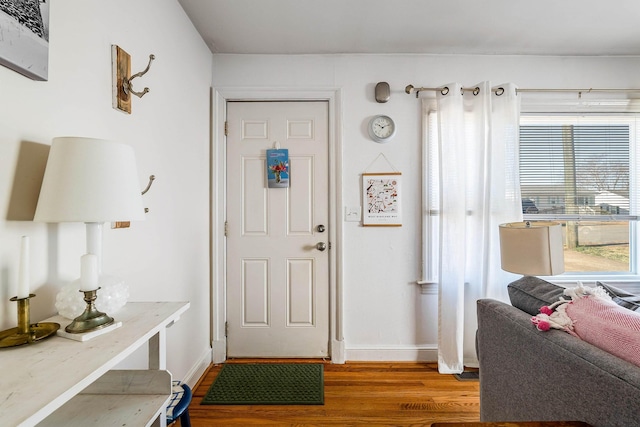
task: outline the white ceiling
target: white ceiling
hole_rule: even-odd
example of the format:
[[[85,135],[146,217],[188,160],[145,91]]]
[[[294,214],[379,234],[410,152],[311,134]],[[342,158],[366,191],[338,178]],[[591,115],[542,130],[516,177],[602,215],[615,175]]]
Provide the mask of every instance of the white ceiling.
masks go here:
[[[640,55],[640,0],[178,0],[213,53],[270,54],[399,53],[442,54],[516,54],[539,55]]]

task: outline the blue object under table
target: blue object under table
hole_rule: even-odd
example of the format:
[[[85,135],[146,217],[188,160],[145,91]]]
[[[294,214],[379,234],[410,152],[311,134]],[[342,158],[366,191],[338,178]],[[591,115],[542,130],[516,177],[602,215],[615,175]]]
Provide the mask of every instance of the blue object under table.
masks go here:
[[[166,410],[167,425],[174,422],[179,419],[181,427],[191,427],[188,407],[192,399],[192,392],[189,386],[179,381],[172,381],[172,395]]]

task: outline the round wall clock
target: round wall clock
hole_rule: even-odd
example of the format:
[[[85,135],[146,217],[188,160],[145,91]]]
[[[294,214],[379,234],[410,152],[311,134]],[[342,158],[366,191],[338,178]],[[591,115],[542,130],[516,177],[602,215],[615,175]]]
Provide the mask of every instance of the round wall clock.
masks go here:
[[[368,131],[370,136],[373,141],[380,143],[385,143],[392,139],[395,134],[396,130],[395,122],[389,117],[385,115],[375,115],[370,121],[368,125]]]

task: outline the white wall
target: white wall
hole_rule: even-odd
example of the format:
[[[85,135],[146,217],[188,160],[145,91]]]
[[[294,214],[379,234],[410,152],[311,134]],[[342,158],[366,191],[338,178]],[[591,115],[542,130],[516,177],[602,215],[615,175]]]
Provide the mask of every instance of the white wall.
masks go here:
[[[130,287],[131,301],[191,301],[191,307],[178,323],[168,331],[168,366],[176,378],[184,378],[210,359],[208,322],[209,313],[209,93],[211,74],[211,55],[176,0],[118,0],[102,1],[67,0],[51,2],[50,21],[49,82],[36,82],[0,66],[0,329],[16,326],[16,304],[8,301],[15,293],[21,234],[30,236],[32,292],[38,295],[31,301],[33,322],[55,314],[55,295],[63,284],[79,276],[80,257],[85,251],[85,230],[82,224],[47,225],[17,218],[10,210],[23,202],[33,210],[48,148],[54,136],[75,135],[118,140],[130,144],[136,152],[141,189],[145,187],[149,174],[155,174],[157,179],[143,201],[150,210],[144,222],[133,223],[130,229],[112,230],[105,226],[103,253],[103,271],[124,278]],[[112,109],[111,44],[117,44],[132,55],[132,73],[144,69],[151,53],[157,56],[148,74],[135,81],[135,89],[149,86],[150,92],[141,99],[133,97],[132,116]]]
[[[364,227],[352,222],[344,222],[344,329],[347,360],[435,359],[435,348],[437,340],[437,295],[422,295],[415,281],[421,279],[421,128],[420,101],[404,93],[405,85],[434,87],[455,81],[470,85],[486,80],[496,83],[513,82],[523,88],[621,88],[640,87],[640,57],[611,58],[607,57],[540,57],[413,55],[346,55],[326,56],[228,55],[214,54],[213,87],[221,89],[241,88],[247,90],[265,88],[284,91],[326,88],[342,88],[343,201],[344,206],[357,206],[361,204],[360,175],[380,153],[384,153],[393,166],[402,172],[403,198],[403,228]],[[398,129],[395,139],[387,144],[376,144],[367,137],[366,124],[374,114],[387,114],[395,119]],[[386,105],[374,102],[373,88],[378,81],[387,81],[391,87],[391,99]]]

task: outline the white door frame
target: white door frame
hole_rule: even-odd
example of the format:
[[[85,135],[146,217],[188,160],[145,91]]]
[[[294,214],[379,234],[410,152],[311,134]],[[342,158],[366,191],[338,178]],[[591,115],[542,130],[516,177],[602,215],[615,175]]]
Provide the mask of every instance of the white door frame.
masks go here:
[[[329,254],[329,309],[330,353],[332,363],[345,363],[345,353],[343,329],[343,252],[342,189],[342,103],[341,88],[331,88],[312,90],[304,89],[242,88],[212,88],[211,97],[211,157],[210,161],[211,215],[210,221],[211,235],[211,329],[212,363],[223,363],[226,359],[226,244],[224,234],[224,227],[226,211],[226,138],[224,134],[227,101],[303,101],[310,100],[327,101],[329,109],[329,224],[328,228],[331,247]]]

